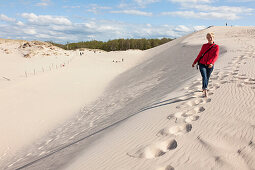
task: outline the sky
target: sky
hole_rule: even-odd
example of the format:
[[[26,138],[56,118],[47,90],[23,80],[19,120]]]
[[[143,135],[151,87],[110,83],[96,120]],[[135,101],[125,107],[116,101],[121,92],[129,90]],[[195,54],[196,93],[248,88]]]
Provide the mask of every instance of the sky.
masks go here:
[[[255,0],[0,0],[0,38],[13,39],[48,41],[65,44],[65,43],[96,40],[101,41],[106,41],[121,38],[177,38],[195,31],[203,29],[209,26],[225,26],[226,22],[230,26],[254,26],[255,20]]]

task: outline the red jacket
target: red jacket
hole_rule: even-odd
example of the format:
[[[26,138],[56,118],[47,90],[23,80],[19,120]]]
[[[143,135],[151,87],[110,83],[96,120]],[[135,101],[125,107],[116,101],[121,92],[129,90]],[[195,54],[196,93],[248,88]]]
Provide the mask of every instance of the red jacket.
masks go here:
[[[193,64],[196,64],[201,56],[211,47],[212,47],[212,49],[211,49],[203,56],[199,62],[199,63],[207,65],[212,64],[214,64],[216,61],[218,57],[219,53],[219,46],[217,45],[216,44],[213,48],[212,46],[215,44],[206,43],[205,45],[204,43],[200,51],[200,52],[197,57],[194,61]]]

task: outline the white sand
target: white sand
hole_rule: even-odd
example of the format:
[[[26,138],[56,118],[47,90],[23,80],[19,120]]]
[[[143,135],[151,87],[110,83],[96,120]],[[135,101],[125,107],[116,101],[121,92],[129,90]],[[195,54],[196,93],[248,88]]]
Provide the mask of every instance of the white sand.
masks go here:
[[[255,169],[255,108],[255,44],[255,27],[214,27],[212,28],[198,32],[185,39],[182,43],[186,45],[202,44],[207,41],[205,39],[206,32],[215,32],[216,37],[214,41],[221,46],[224,45],[228,51],[216,62],[216,68],[213,73],[210,85],[210,95],[207,99],[201,98],[201,93],[191,93],[201,88],[201,79],[199,75],[189,82],[164,99],[162,101],[178,96],[185,93],[195,97],[192,99],[147,110],[133,117],[116,128],[83,152],[73,163],[69,165],[66,169],[91,169],[89,170],[109,169],[128,170],[135,169],[139,170],[144,169],[160,170],[181,169],[192,169],[196,170],[201,169]]]
[[[161,99],[150,104],[145,110],[110,129],[81,152],[77,152],[76,157],[62,166],[61,169],[74,170],[111,170],[150,169],[154,170],[187,169],[196,170],[203,169],[255,169],[255,96],[255,27],[212,27],[144,52],[140,54],[143,58],[147,59],[124,74],[122,74],[110,84],[115,91],[119,90],[119,97],[113,96],[113,101],[124,98],[123,94],[129,95],[139,99],[140,103],[147,102],[147,98],[158,99],[158,95],[153,93],[164,79],[163,74],[166,69],[162,63],[172,62],[188,72],[194,72],[195,76],[184,83],[176,81],[186,77],[181,77],[177,70],[171,70],[176,73],[171,78],[178,88],[173,92],[164,94]],[[201,77],[198,72],[191,68],[192,61],[188,56],[186,61],[179,60],[176,50],[183,47],[186,51],[180,54],[190,55],[193,60],[196,56],[192,47],[206,42],[205,36],[207,32],[215,32],[215,42],[226,49],[226,53],[222,54],[216,65],[211,78],[209,98],[201,98]],[[87,100],[77,100],[68,112],[62,113],[63,110],[59,109],[58,120],[50,120],[50,114],[46,116],[39,116],[52,123],[47,122],[50,126],[42,128],[38,126],[39,119],[33,118],[31,113],[24,117],[36,122],[34,131],[29,128],[29,121],[24,128],[31,130],[29,137],[34,136],[35,132],[45,132],[47,128],[52,129],[56,123],[62,121],[59,115],[64,113],[66,120],[84,101],[89,102],[101,94],[93,92]],[[67,80],[72,80],[71,75],[75,75],[75,70],[81,63],[82,59],[77,56],[66,69],[55,73],[37,75],[39,83],[43,80],[46,82],[55,80],[54,84],[55,88],[66,83],[58,83],[55,79],[54,74],[59,76],[72,70]],[[4,114],[8,121],[3,121],[4,125],[0,125],[8,129],[9,134],[3,131],[9,140],[20,131],[11,129],[15,125],[9,126],[13,121],[17,124],[17,119],[26,120],[18,114],[27,114],[23,111],[12,116]],[[61,96],[53,95],[50,97],[59,96],[55,99],[49,99],[49,94],[44,94],[49,102],[44,105],[43,110],[47,106],[54,108],[52,102],[57,101],[66,104],[65,97],[74,100],[74,91]],[[105,87],[113,77],[126,69],[121,70],[117,74],[112,65],[105,64],[104,57],[98,56],[98,63],[110,67],[113,73],[104,82]],[[20,85],[15,87],[16,93],[26,94],[17,87],[26,87],[30,85],[31,90],[37,80],[24,80]],[[120,88],[123,82],[129,87],[135,90],[126,93],[122,93]],[[10,168],[23,159],[17,157],[7,164]],[[127,111],[137,107],[138,101],[127,105]],[[22,142],[24,144],[29,141],[22,141],[22,137],[18,136],[19,141],[10,143],[14,146]],[[140,94],[139,91],[149,91],[151,95]],[[3,154],[10,153],[10,151],[1,149]],[[64,85],[63,89],[67,89],[72,85]],[[82,75],[75,80],[80,83]],[[145,69],[151,62],[153,67]],[[41,110],[36,106],[38,116]],[[4,92],[12,86],[6,86]],[[2,143],[8,147],[8,141]],[[41,169],[35,165],[32,169]],[[129,68],[140,62],[136,61]],[[12,103],[19,103],[12,98]],[[134,73],[138,76],[132,79]],[[14,107],[11,113],[17,111]],[[57,162],[58,155],[53,160]],[[82,90],[81,86],[75,90]],[[103,69],[102,74],[107,75]],[[152,71],[146,74],[146,70]],[[138,83],[133,86],[135,80]],[[104,88],[100,88],[102,94]],[[6,101],[1,97],[0,101]],[[147,81],[147,76],[151,77]],[[160,89],[164,91],[164,86]],[[34,105],[34,100],[30,100]],[[194,50],[198,53],[199,49]],[[184,64],[188,63],[189,67]],[[8,111],[6,106],[5,111]]]
[[[0,132],[1,136],[0,145],[0,161],[13,156],[19,149],[30,144],[50,131],[77,113],[85,105],[95,100],[102,93],[109,82],[122,72],[132,67],[143,59],[141,50],[132,50],[124,52],[107,52],[87,50],[83,51],[84,54],[81,57],[79,51],[67,51],[54,47],[55,50],[50,49],[47,44],[40,45],[41,48],[33,44],[32,47],[18,48],[26,42],[21,41],[1,40],[0,43],[0,95],[0,112],[1,116],[0,123]],[[32,53],[39,53],[29,58],[24,58],[23,54]],[[124,61],[120,62],[123,57]]]

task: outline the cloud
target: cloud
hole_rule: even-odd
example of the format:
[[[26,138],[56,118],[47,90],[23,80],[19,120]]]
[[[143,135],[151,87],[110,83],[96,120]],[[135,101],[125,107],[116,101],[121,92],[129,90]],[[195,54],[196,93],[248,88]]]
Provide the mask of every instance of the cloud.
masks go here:
[[[180,25],[178,26],[173,30],[180,32],[191,32],[192,30],[193,29],[184,25]]]
[[[210,3],[213,1],[211,0],[168,0],[175,3],[187,4],[196,3]]]
[[[19,21],[15,24],[19,26],[24,26],[25,24],[23,22]]]
[[[91,13],[97,14],[101,12],[103,11],[101,10],[106,10],[111,9],[113,8],[105,6],[100,6],[96,4],[91,4],[88,10],[86,11],[89,12],[93,12]]]
[[[152,16],[152,13],[148,12],[145,12],[137,10],[124,10],[120,11],[110,11],[110,13],[117,13],[128,14],[135,15],[148,16]]]
[[[38,3],[34,6],[48,6],[50,2],[50,0],[40,0],[42,1]]]
[[[198,25],[199,26],[195,26],[192,28],[196,31],[197,31],[207,28],[206,26]]]
[[[35,29],[31,28],[26,28],[28,29],[23,29],[23,31],[25,34],[34,35],[37,33]]]
[[[133,1],[139,5],[139,6],[144,7],[149,4],[153,3],[160,2],[160,0],[135,0]]]
[[[75,9],[76,8],[80,8],[82,6],[63,6],[63,8],[70,8]]]
[[[181,17],[188,18],[192,18],[209,19],[218,19],[231,20],[235,20],[240,18],[241,17],[236,15],[238,14],[232,13],[216,12],[202,12],[186,11],[174,11],[172,12],[162,12],[161,15],[179,16]]]
[[[255,10],[251,8],[242,7],[228,6],[217,6],[201,5],[197,5],[199,4],[194,5],[190,4],[191,5],[183,5],[183,8],[190,9],[195,9],[201,11],[212,11],[222,13],[237,13],[235,14],[242,13],[249,13]]]
[[[240,3],[253,2],[255,1],[253,0],[225,0],[228,2]]]
[[[11,18],[3,14],[0,14],[0,20],[8,22],[14,22],[17,20],[12,18]]]
[[[162,12],[161,15],[178,16],[186,18],[191,18],[210,19],[215,19],[232,20],[236,20],[241,18],[241,16],[248,15],[249,15],[255,10],[251,8],[242,7],[226,6],[217,6],[193,4],[186,5],[188,4],[182,4],[182,8],[185,9],[191,9],[193,10],[180,11]]]
[[[26,19],[32,24],[39,25],[47,25],[51,24],[60,25],[71,25],[72,23],[71,21],[66,18],[61,16],[59,17],[52,16],[48,15],[38,15],[38,16],[33,13],[23,13],[21,16]]]
[[[236,20],[239,19],[243,16],[246,15],[250,15],[254,10],[255,9],[245,7],[235,6],[214,6],[212,5],[213,1],[211,0],[168,0],[176,3],[180,3],[181,7],[179,8],[182,10],[178,11],[162,12],[161,15],[180,16],[180,17],[189,18],[210,19]],[[210,5],[206,5],[209,4],[210,2]]]
[[[131,9],[144,8],[148,5],[154,3],[160,2],[162,0],[134,0],[130,1],[127,3],[123,1],[117,6],[118,8]]]
[[[0,25],[0,34],[2,37],[16,39],[16,38],[30,40],[52,41],[60,43],[71,42],[75,42],[93,40],[97,40],[106,41],[111,39],[124,38],[160,38],[165,37],[174,38],[182,36],[199,29],[204,26],[194,26],[180,25],[176,26],[166,25],[140,24],[132,24],[128,23],[109,20],[100,20],[92,19],[86,20],[82,23],[74,23],[68,20],[67,24],[64,17],[58,17],[46,15],[42,16],[31,13],[25,13],[21,15],[24,19],[24,21],[12,22],[8,22],[4,25]],[[43,22],[39,25],[38,22]],[[47,18],[47,22],[45,21]]]
[[[36,6],[48,6],[48,3],[42,2],[41,3],[37,3]]]

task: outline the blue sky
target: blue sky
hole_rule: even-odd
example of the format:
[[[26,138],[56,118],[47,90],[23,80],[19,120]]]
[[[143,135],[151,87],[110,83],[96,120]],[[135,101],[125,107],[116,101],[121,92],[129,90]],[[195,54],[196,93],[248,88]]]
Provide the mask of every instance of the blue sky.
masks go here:
[[[0,0],[0,38],[51,41],[61,43],[94,40],[106,41],[111,39],[122,38],[160,38],[165,37],[172,38],[176,38],[212,25],[219,26],[223,26],[226,22],[230,25],[250,26],[254,25],[255,17],[255,0],[7,0]]]

